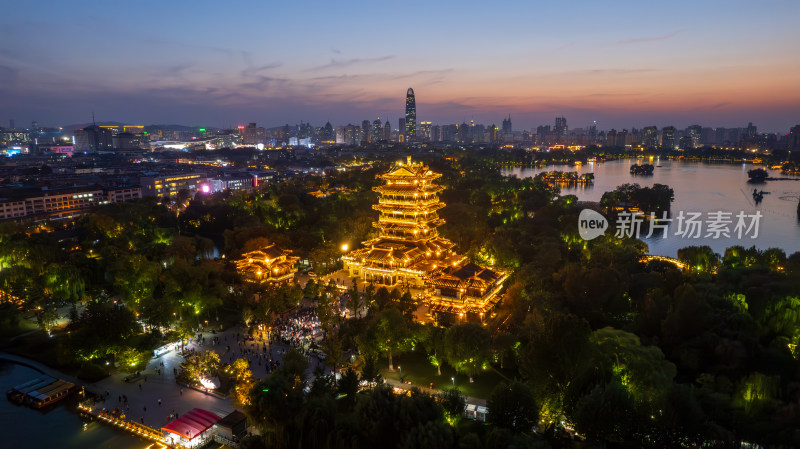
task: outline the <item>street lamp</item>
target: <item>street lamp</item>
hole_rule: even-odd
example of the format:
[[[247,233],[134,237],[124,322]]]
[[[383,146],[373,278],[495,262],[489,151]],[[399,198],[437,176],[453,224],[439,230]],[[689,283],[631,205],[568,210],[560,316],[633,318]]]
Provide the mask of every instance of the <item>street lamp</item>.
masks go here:
[[[349,245],[347,243],[343,243],[341,246],[342,253],[348,251]]]
[[[455,378],[453,377],[451,377],[451,379],[453,383],[453,387],[455,387],[455,383],[453,382],[455,382]]]

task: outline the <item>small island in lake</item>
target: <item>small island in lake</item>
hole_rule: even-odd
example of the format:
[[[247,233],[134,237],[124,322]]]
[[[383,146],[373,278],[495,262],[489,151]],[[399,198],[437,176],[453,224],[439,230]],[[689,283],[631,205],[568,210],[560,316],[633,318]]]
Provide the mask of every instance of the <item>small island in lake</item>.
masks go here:
[[[654,166],[650,164],[641,164],[643,165],[633,164],[630,169],[630,173],[633,175],[652,175],[654,171]]]
[[[758,169],[749,170],[748,175],[750,179],[749,182],[754,183],[761,183],[766,181],[768,177],[768,173],[765,169],[761,168],[756,168]]]

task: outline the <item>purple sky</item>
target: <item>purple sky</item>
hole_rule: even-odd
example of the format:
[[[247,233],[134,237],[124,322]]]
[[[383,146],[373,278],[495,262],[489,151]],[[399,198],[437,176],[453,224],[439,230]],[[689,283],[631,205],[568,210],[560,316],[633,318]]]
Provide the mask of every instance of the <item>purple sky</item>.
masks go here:
[[[583,127],[595,119],[601,129],[694,124],[734,127],[753,122],[763,131],[785,132],[800,121],[799,1],[678,1],[653,3],[640,1],[496,2],[292,2],[213,2],[203,1],[75,2],[35,1],[16,2],[0,16],[0,127],[15,119],[18,126],[28,126],[33,119],[50,126],[89,122],[93,110],[99,120],[147,124],[170,123],[205,126],[229,126],[255,121],[266,127],[309,120],[314,125],[360,123],[362,119],[389,118],[394,128],[403,111],[406,88],[415,88],[419,119],[442,123],[470,121],[499,125],[505,114],[511,114],[515,129],[529,129],[565,114],[570,127]]]

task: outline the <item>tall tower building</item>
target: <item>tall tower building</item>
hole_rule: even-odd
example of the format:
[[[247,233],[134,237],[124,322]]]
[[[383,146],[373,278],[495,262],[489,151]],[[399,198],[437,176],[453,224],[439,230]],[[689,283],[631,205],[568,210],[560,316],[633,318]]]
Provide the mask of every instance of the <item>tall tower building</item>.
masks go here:
[[[661,142],[661,147],[665,149],[674,150],[676,147],[676,128],[673,126],[668,126],[663,128],[662,127]]]
[[[377,139],[375,139],[372,134],[371,131],[372,126],[369,120],[363,120],[361,127],[363,135],[362,136],[362,140],[364,143],[368,142],[372,142]]]
[[[416,107],[414,89],[410,87],[407,91],[405,111],[405,131],[406,141],[413,140],[417,135]]]
[[[388,120],[385,122],[384,129],[384,139],[388,142],[392,141],[391,140],[391,126]]]
[[[690,144],[692,148],[700,148],[702,145],[702,137],[701,139],[702,127],[699,125],[690,125],[686,130],[686,135],[689,139],[691,143]]]
[[[429,121],[422,121],[424,122],[420,122],[420,132],[421,136],[424,141],[430,141],[431,139],[431,131],[432,123]]]
[[[385,173],[378,175],[385,183],[372,189],[379,194],[379,202],[372,207],[379,212],[378,220],[372,224],[380,232],[377,238],[362,242],[363,246],[342,256],[344,267],[350,277],[358,278],[363,282],[388,287],[412,287],[420,289],[422,298],[429,304],[432,312],[451,315],[455,319],[466,319],[467,313],[475,318],[482,317],[491,310],[499,300],[499,292],[508,276],[502,271],[476,265],[453,251],[454,243],[439,235],[438,229],[444,222],[436,212],[446,205],[439,199],[439,192],[444,188],[434,182],[442,175],[431,171],[425,164],[412,162],[409,155],[405,163],[400,162]]]
[[[642,133],[642,143],[644,147],[649,148],[656,148],[658,145],[658,131],[656,126],[648,126],[643,128]]]
[[[563,139],[567,134],[568,129],[567,125],[567,121],[565,117],[561,116],[555,118],[555,126],[554,131],[557,139]]]
[[[384,132],[382,124],[379,116],[377,119],[373,121],[372,126],[372,141],[377,142],[381,140],[385,140],[384,136]]]

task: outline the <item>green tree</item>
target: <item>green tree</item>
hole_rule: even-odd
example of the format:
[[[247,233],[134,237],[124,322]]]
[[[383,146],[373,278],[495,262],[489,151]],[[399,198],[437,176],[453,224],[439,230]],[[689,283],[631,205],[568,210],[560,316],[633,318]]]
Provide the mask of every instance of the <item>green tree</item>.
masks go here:
[[[539,417],[539,409],[530,388],[523,383],[515,381],[507,384],[501,384],[496,387],[487,401],[487,407],[489,411],[487,421],[497,426],[509,429],[515,432],[531,433]]]
[[[450,327],[445,334],[445,355],[448,363],[458,371],[468,375],[471,379],[488,367],[491,354],[491,335],[483,326],[473,323],[463,323]]]
[[[388,356],[389,369],[394,371],[393,362],[393,355],[410,347],[412,343],[412,334],[400,311],[395,308],[391,307],[376,314],[363,334],[357,337],[359,347],[363,352],[376,356],[380,356],[384,354]]]

